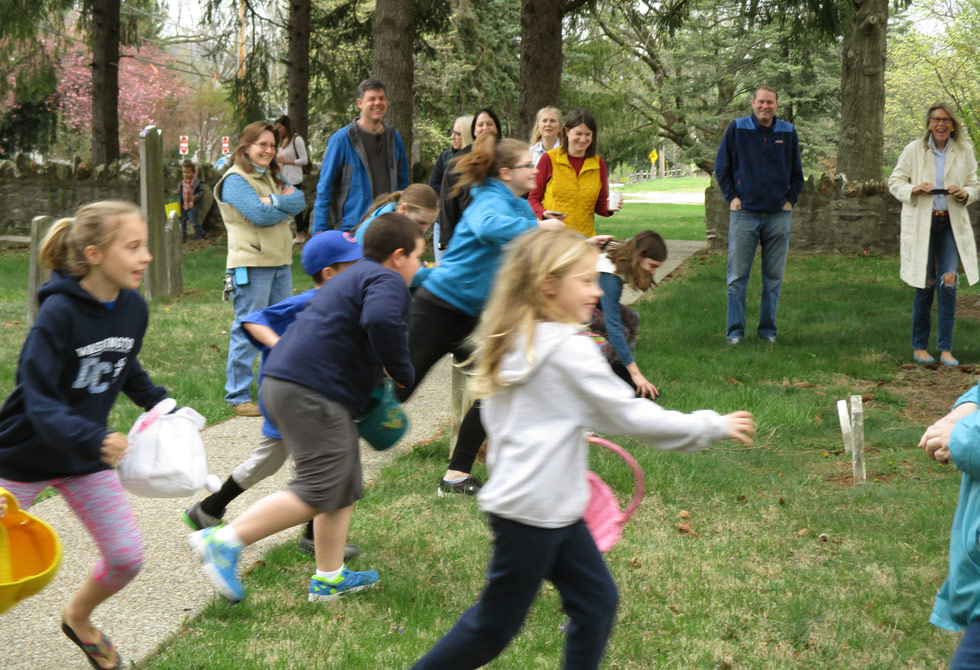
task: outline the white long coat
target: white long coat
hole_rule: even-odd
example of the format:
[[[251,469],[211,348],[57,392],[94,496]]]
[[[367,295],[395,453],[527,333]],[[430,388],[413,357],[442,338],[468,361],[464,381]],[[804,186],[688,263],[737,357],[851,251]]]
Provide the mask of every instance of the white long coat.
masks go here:
[[[913,187],[924,182],[935,183],[935,158],[927,142],[920,137],[905,147],[888,181],[889,192],[902,203],[900,243],[900,278],[909,285],[925,289],[933,198],[931,194],[911,194]],[[972,147],[967,143],[950,139],[947,145],[943,185],[957,185],[968,194],[967,203],[961,203],[951,195],[947,197],[950,221],[961,263],[968,282],[971,286],[979,281],[976,245],[966,206],[980,197],[980,181],[977,176],[977,164]]]

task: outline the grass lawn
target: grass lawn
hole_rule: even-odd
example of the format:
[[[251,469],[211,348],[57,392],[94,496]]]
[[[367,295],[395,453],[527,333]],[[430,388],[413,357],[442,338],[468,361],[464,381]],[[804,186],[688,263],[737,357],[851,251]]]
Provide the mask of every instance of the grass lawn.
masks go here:
[[[696,191],[703,192],[710,184],[710,177],[679,177],[677,178],[670,178],[654,179],[621,186],[619,190],[625,193],[662,191],[660,192],[679,191]]]
[[[751,448],[725,442],[697,455],[660,454],[622,437],[647,473],[647,498],[607,560],[622,593],[619,615],[603,667],[639,670],[649,668],[876,668],[945,668],[957,639],[927,624],[934,594],[945,574],[948,533],[959,481],[956,470],[926,461],[915,447],[923,425],[940,414],[976,377],[960,370],[905,369],[911,291],[898,282],[896,258],[792,256],[783,293],[780,342],[775,347],[750,340],[736,350],[724,345],[724,258],[710,255],[695,259],[682,278],[667,282],[639,306],[644,322],[637,351],[640,366],[663,391],[664,406],[684,411],[710,407],[725,412],[747,407],[757,415],[760,436]],[[163,647],[148,669],[307,667],[316,649],[315,667],[332,668],[407,667],[428,649],[479,596],[490,549],[488,528],[473,499],[436,499],[431,482],[445,466],[445,439],[422,445],[387,468],[358,507],[351,534],[365,552],[351,567],[377,569],[383,577],[379,588],[324,608],[304,602],[312,563],[282,547],[247,569],[248,598],[236,607],[217,600]],[[555,668],[559,663],[566,621],[554,589],[545,585],[521,634],[488,669]],[[853,393],[866,394],[867,485],[851,486],[848,459],[842,452],[834,403]],[[625,497],[630,489],[629,469],[608,454],[594,453],[592,466]],[[964,318],[958,325],[958,356],[965,361],[979,360],[980,322]],[[963,299],[976,302],[977,289],[967,289]],[[758,301],[749,299],[749,315],[758,315]],[[757,272],[749,295],[759,295]]]
[[[749,336],[743,346],[729,349],[724,340],[725,257],[700,256],[637,305],[643,320],[637,350],[638,365],[663,393],[662,405],[685,412],[707,407],[723,412],[746,408],[756,415],[760,432],[752,447],[725,442],[693,456],[655,452],[625,437],[612,437],[631,450],[646,472],[647,497],[606,559],[620,589],[619,614],[603,667],[613,669],[945,669],[958,639],[927,624],[933,598],[945,575],[949,530],[960,479],[955,469],[927,461],[915,447],[922,430],[977,380],[972,370],[907,367],[912,290],[899,281],[897,257],[793,255],[788,262],[781,303],[779,344],[765,345],[752,338],[760,288],[758,263],[749,286]],[[280,546],[246,569],[247,599],[235,607],[217,599],[175,634],[145,666],[150,670],[197,668],[406,668],[433,645],[480,593],[490,549],[488,526],[472,498],[435,498],[433,483],[445,466],[446,440],[419,446],[384,471],[356,509],[351,536],[364,552],[350,567],[380,571],[379,588],[324,607],[305,602],[312,561]],[[187,266],[189,294],[168,305],[154,305],[141,361],[155,379],[172,387],[177,398],[200,409],[213,421],[228,415],[221,402],[229,306],[219,301],[223,248],[191,252]],[[566,621],[554,589],[545,585],[521,633],[499,659],[485,667],[497,670],[559,667]],[[10,287],[26,274],[26,257],[8,250],[0,256],[0,316],[4,329],[0,392],[9,393],[23,326],[15,323],[27,292]],[[865,394],[868,484],[851,486],[849,457],[842,453],[835,402],[854,393]],[[955,355],[966,363],[980,362],[979,290],[961,283]],[[594,452],[591,464],[625,499],[631,489],[630,470],[610,454]],[[639,221],[622,226],[625,236],[649,224]]]
[[[628,237],[642,230],[649,229],[654,230],[666,239],[683,240],[705,240],[704,206],[692,204],[666,204],[626,203],[621,211],[608,218],[596,216],[595,221],[597,234],[610,234],[619,239]]]

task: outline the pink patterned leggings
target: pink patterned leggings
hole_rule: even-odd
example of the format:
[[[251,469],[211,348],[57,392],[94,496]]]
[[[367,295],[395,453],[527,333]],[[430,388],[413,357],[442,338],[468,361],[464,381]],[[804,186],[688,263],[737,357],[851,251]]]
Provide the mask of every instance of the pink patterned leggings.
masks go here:
[[[143,541],[124,490],[115,470],[104,470],[92,474],[59,478],[35,482],[18,482],[0,478],[0,487],[6,488],[17,500],[22,509],[27,510],[41,491],[50,485],[59,491],[75,514],[90,532],[97,544],[102,557],[93,569],[93,576],[97,583],[110,590],[120,590],[136,576],[142,566],[144,555]]]

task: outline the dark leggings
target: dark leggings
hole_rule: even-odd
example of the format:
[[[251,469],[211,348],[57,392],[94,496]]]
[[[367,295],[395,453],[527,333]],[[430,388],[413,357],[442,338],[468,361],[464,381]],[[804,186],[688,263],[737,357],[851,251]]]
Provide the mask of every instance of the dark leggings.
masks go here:
[[[565,635],[565,670],[594,670],[599,667],[615,618],[619,592],[583,520],[561,528],[541,528],[490,515],[490,524],[495,537],[485,590],[476,604],[464,612],[452,629],[421,659],[413,666],[413,670],[471,670],[485,665],[498,656],[519,631],[544,579],[551,581],[559,592],[563,609],[570,619]]]
[[[433,365],[448,353],[452,353],[457,363],[467,360],[471,353],[465,342],[477,324],[477,319],[441,301],[422,287],[416,294],[411,306],[408,322],[408,338],[410,358],[415,370],[415,380],[413,386],[397,389],[398,398],[402,403],[409,398]],[[480,402],[476,401],[467,411],[461,424],[458,439],[448,469],[469,473],[486,435],[479,417]]]

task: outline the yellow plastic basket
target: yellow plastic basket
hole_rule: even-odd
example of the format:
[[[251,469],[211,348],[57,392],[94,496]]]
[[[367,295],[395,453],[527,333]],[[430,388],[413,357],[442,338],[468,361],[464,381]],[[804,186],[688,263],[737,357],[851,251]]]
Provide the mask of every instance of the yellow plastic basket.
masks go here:
[[[165,218],[169,219],[171,215],[178,217],[180,216],[181,207],[179,202],[173,202],[171,203],[165,204]]]
[[[61,562],[62,548],[56,533],[46,522],[20,510],[16,498],[5,489],[0,488],[0,497],[6,498],[6,512],[0,519],[0,614],[18,602],[39,592],[52,581]]]

